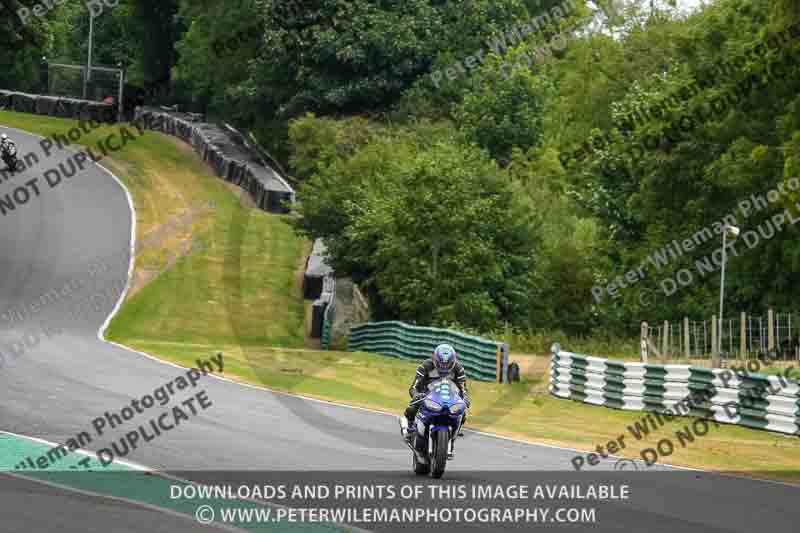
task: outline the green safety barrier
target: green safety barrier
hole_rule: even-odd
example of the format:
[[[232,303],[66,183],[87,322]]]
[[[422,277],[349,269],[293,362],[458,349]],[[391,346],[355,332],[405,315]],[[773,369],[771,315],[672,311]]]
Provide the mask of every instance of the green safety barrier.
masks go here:
[[[550,371],[550,392],[556,397],[619,409],[643,411],[668,412],[787,434],[800,435],[800,382],[782,377],[751,373],[736,374],[731,370],[699,368],[686,365],[659,365],[611,361],[559,350],[553,350]]]
[[[451,344],[458,353],[460,361],[470,379],[493,381],[497,379],[498,359],[498,352],[502,343],[445,329],[413,326],[397,321],[385,321],[358,325],[353,327],[348,338],[348,350],[369,352],[416,360],[429,359],[436,346],[442,343]]]
[[[322,292],[320,298],[316,304],[320,301],[326,301],[322,315],[322,324],[320,330],[320,337],[321,349],[330,350],[332,346],[332,334],[333,326],[336,316],[336,282],[334,277],[331,275],[324,278]]]
[[[323,328],[321,338],[321,347],[325,350],[329,350],[331,346],[331,326],[332,322],[326,319],[323,324]]]
[[[320,341],[322,349],[327,350],[331,349],[331,341],[332,327],[335,316],[335,299],[332,299],[328,305],[323,315],[323,323]]]

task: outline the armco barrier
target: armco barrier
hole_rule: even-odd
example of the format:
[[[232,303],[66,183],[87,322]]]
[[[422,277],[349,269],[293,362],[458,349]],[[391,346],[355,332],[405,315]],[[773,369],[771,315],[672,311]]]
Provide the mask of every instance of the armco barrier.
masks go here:
[[[7,109],[19,112],[83,120],[94,120],[98,122],[113,123],[117,121],[117,109],[115,105],[99,102],[51,96],[45,96],[12,91],[0,90],[0,109]]]
[[[641,411],[668,411],[673,414],[684,414],[739,425],[800,436],[800,383],[783,377],[743,373],[739,375],[730,370],[697,368],[686,365],[656,365],[611,361],[602,358],[580,355],[554,349],[550,369],[550,391],[554,396],[612,408]]]
[[[294,202],[295,193],[285,180],[270,167],[265,165],[257,154],[252,153],[241,141],[241,134],[229,127],[224,128],[204,122],[194,122],[191,114],[174,112],[145,108],[137,108],[134,120],[144,128],[178,137],[193,146],[195,150],[214,170],[217,176],[237,185],[249,193],[253,200],[261,210],[283,213],[290,211],[288,205]]]
[[[459,360],[463,365],[470,379],[488,380],[492,381],[497,378],[499,369],[504,374],[498,363],[498,355],[503,345],[497,342],[444,329],[412,326],[399,321],[389,321],[357,325],[352,328],[348,340],[348,350],[370,352],[410,359],[421,360],[429,358],[437,344],[446,343],[453,345],[459,355]],[[507,357],[504,364],[507,365]]]

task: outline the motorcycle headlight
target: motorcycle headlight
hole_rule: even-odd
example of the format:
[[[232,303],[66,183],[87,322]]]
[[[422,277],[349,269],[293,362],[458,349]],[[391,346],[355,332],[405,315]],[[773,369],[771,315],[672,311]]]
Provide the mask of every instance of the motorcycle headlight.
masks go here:
[[[425,401],[424,399],[424,404],[429,410],[436,411],[441,411],[442,407],[437,403],[431,400],[427,399]]]
[[[457,414],[461,413],[464,409],[464,404],[462,403],[457,403],[450,406],[449,411],[452,414]]]

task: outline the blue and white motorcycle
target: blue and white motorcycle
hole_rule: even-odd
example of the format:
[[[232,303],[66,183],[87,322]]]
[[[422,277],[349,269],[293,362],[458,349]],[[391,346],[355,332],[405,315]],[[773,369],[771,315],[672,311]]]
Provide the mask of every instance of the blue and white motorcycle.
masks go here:
[[[462,424],[466,405],[455,383],[449,379],[441,379],[431,383],[425,396],[419,400],[422,404],[416,416],[414,427],[410,428],[405,416],[400,416],[401,435],[408,431],[417,433],[411,441],[406,443],[412,451],[412,464],[414,472],[419,475],[430,475],[434,478],[441,478],[445,470],[447,461],[453,458],[454,444]]]

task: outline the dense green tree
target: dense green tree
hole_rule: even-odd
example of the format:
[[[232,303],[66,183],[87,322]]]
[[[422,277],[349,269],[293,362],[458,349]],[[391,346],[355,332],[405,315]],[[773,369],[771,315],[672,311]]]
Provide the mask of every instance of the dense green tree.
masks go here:
[[[605,281],[648,262],[648,257],[673,241],[680,242],[728,214],[734,214],[745,229],[756,229],[791,199],[749,218],[735,212],[738,203],[752,194],[762,194],[788,180],[789,149],[793,137],[792,104],[798,91],[797,44],[790,38],[760,58],[746,52],[782,28],[779,22],[771,22],[768,3],[756,0],[733,0],[712,6],[684,22],[671,20],[653,24],[671,29],[669,60],[662,73],[647,69],[611,107],[610,121],[615,127],[657,102],[670,102],[658,114],[636,122],[634,129],[610,127],[607,119],[590,125],[605,127],[594,131],[593,138],[598,141],[591,157],[567,166],[581,203],[603,220],[610,236],[606,254],[620,266],[608,272]],[[719,276],[698,271],[697,261],[704,261],[721,244],[719,234],[661,268],[646,267],[650,275],[618,300],[630,313],[650,313],[655,317],[712,314]],[[788,228],[760,246],[759,250],[731,260],[731,295],[733,308],[757,309],[771,302],[786,301],[786,289],[797,281],[793,269],[788,267],[796,257],[795,228]],[[669,280],[682,268],[694,273],[691,285],[671,293]],[[638,310],[639,291],[654,291],[659,297],[658,309]],[[629,38],[640,42],[664,34],[664,30],[645,29]],[[770,63],[783,65],[779,74],[771,73]],[[675,94],[689,95],[673,100]]]
[[[144,83],[149,90],[161,94],[170,92],[171,69],[176,64],[176,56],[175,43],[179,40],[184,28],[178,16],[179,0],[132,0],[131,20],[134,24],[134,29],[140,52],[139,60]]]
[[[138,78],[140,71],[138,63],[140,56],[141,44],[135,31],[135,26],[130,23],[134,0],[121,0],[116,7],[106,7],[94,20],[94,33],[93,64],[114,67],[121,65],[126,68],[133,66],[135,68],[134,75]],[[87,55],[90,13],[84,4],[80,3],[66,3],[64,14],[67,18],[69,31],[66,37],[66,42],[58,48],[63,51],[58,57],[68,61],[82,63],[86,60]]]
[[[532,219],[537,213],[525,209],[516,197],[507,176],[483,152],[458,142],[455,132],[439,135],[433,143],[421,142],[420,130],[412,133],[397,132],[373,139],[348,157],[339,158],[312,176],[301,188],[302,198],[299,226],[313,237],[325,237],[334,268],[362,283],[378,301],[384,316],[437,324],[455,323],[486,329],[527,316],[525,307],[529,292],[537,240]]]
[[[231,121],[253,122],[252,101],[241,94],[241,86],[249,77],[248,63],[257,57],[264,30],[261,13],[255,0],[237,0],[225,2],[209,2],[205,0],[181,0],[179,16],[187,29],[176,46],[178,57],[175,73],[178,81],[185,85],[191,101],[215,114],[223,114]]]
[[[258,60],[253,63],[251,86],[253,95],[266,101],[269,110],[279,116],[290,117],[304,111],[335,112],[360,112],[386,109],[418,78],[428,73],[437,55],[449,50],[462,54],[471,52],[480,45],[483,36],[527,16],[525,4],[516,0],[475,0],[467,3],[446,1],[412,0],[401,2],[366,0],[318,0],[301,4],[279,0],[261,0],[265,25],[264,46]]]
[[[307,1],[265,0],[125,0],[96,20],[95,63],[126,65],[130,79],[159,89],[164,100],[192,105],[253,130],[300,180],[298,231],[327,240],[335,268],[365,285],[381,316],[489,329],[506,323],[524,329],[553,328],[576,334],[599,328],[636,334],[632,322],[712,313],[719,281],[716,267],[701,275],[696,267],[718,249],[719,234],[656,267],[649,258],[730,214],[745,231],[755,231],[800,200],[800,191],[789,191],[766,208],[747,214],[737,207],[742,200],[790,184],[800,172],[800,76],[797,31],[775,38],[800,19],[796,0],[719,0],[688,14],[670,0],[574,1],[571,14],[531,31],[522,29],[563,3],[558,0],[311,0]],[[81,63],[86,58],[87,18],[83,3],[66,3],[22,25],[15,11],[37,0],[0,0],[1,87],[37,91],[41,56]],[[730,259],[730,308],[754,310],[769,304],[790,306],[799,281],[800,252],[795,225]],[[641,268],[643,277],[599,301],[591,292]],[[662,284],[682,268],[695,272],[693,284],[665,295]],[[559,31],[566,37],[566,46],[551,45]]]
[[[40,87],[39,67],[42,57],[48,54],[54,33],[51,14],[46,17],[34,17],[31,10],[39,3],[34,0],[0,0],[0,46],[3,51],[0,55],[0,88],[8,89],[37,91]],[[30,14],[24,20],[17,14],[26,8]]]
[[[541,144],[543,132],[544,107],[554,91],[549,78],[537,75],[523,62],[521,68],[517,58],[519,51],[511,51],[505,60],[493,55],[472,79],[471,84],[462,101],[454,110],[454,119],[467,139],[488,150],[492,157],[504,164],[508,162],[513,148],[518,148],[524,151]]]

